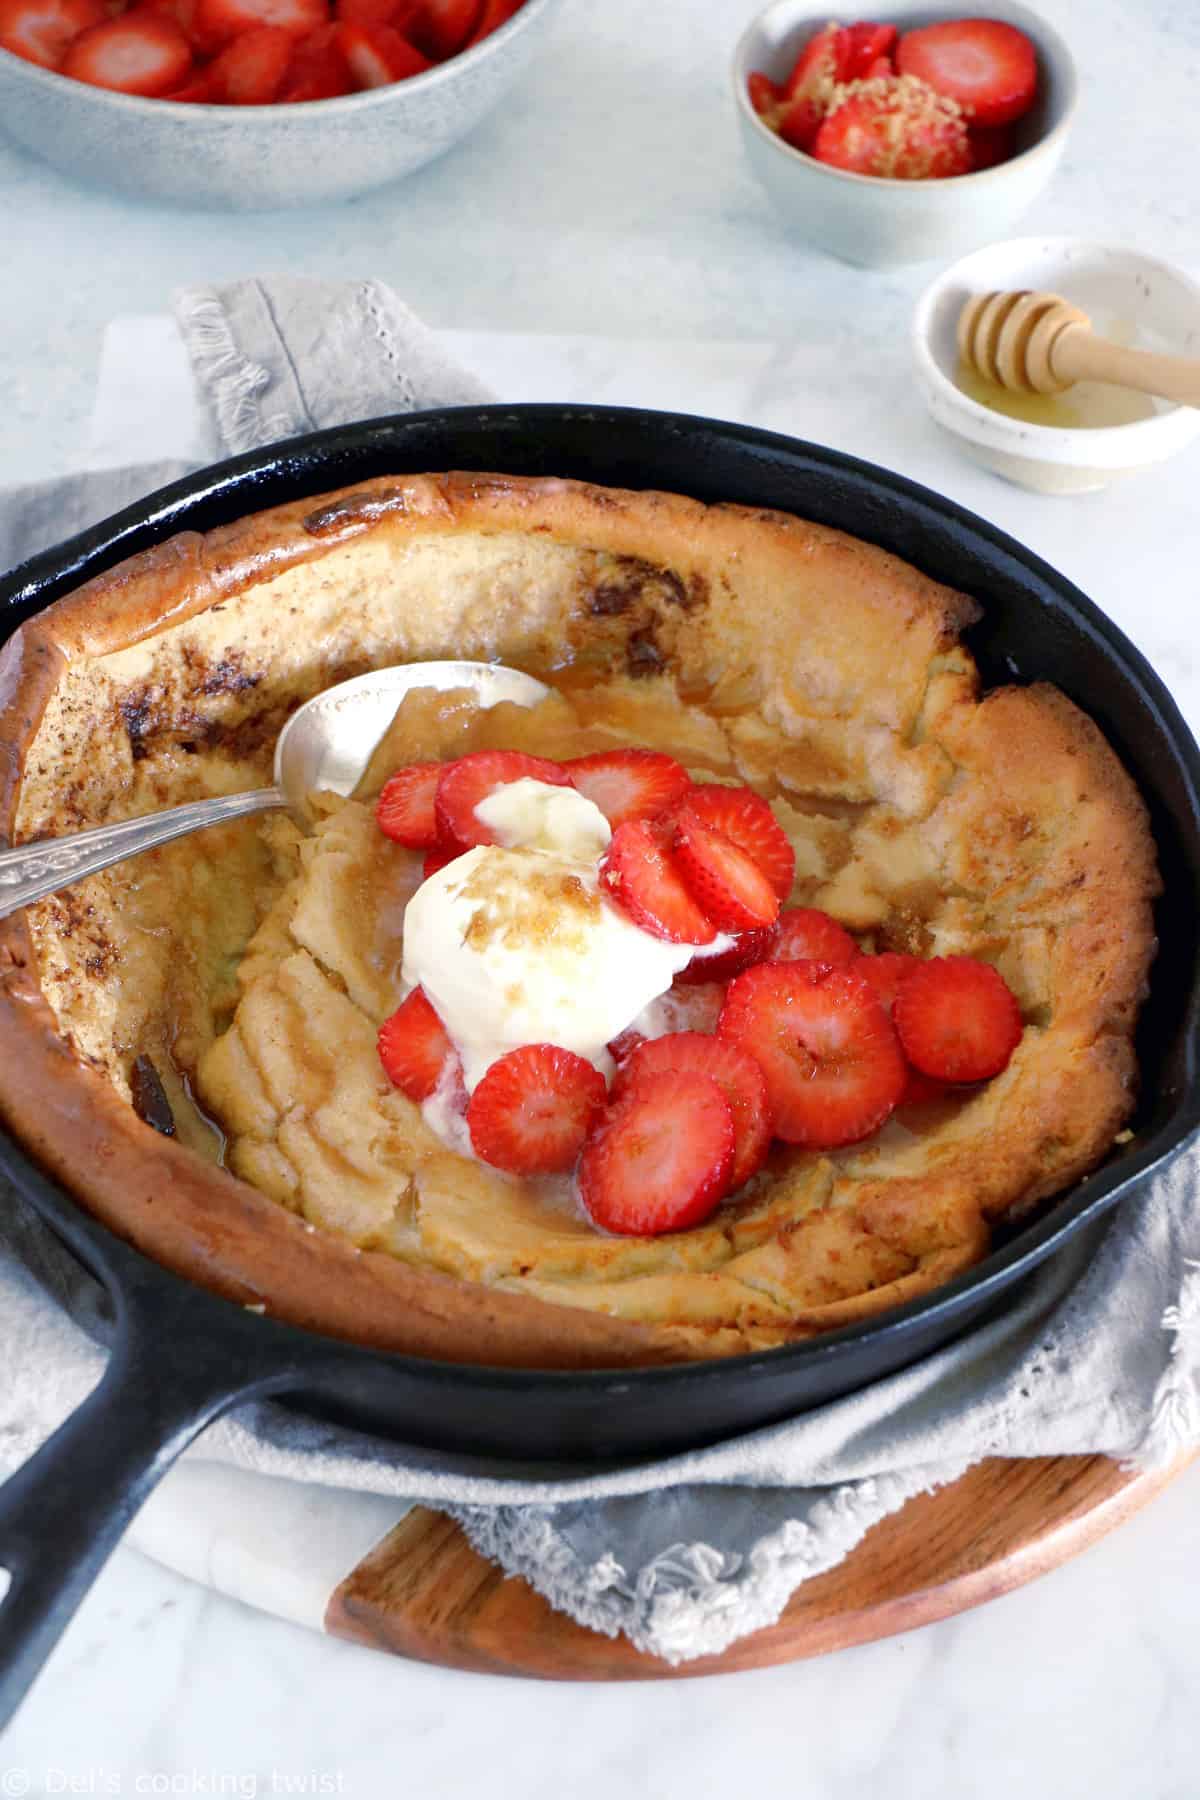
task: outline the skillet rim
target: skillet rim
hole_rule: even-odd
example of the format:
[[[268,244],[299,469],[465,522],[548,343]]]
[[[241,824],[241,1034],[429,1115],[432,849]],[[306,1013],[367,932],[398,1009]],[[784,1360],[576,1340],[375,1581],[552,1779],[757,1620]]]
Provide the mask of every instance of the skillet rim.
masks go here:
[[[909,526],[927,532],[935,520],[976,557],[983,542],[988,576],[1034,580],[1094,643],[1153,718],[1157,750],[1168,749],[1190,804],[1188,817],[1166,807],[1181,840],[1200,861],[1200,750],[1171,694],[1139,650],[1073,583],[1013,538],[950,499],[881,466],[798,438],[701,416],[644,409],[544,404],[431,409],[340,426],[244,454],[193,472],[16,567],[0,580],[0,610],[25,617],[147,544],[189,526],[188,513],[233,500],[230,519],[302,496],[338,480],[338,456],[364,461],[371,451],[404,454],[404,440],[434,426],[483,436],[491,429],[519,426],[536,442],[537,423],[619,430],[624,425],[657,434],[662,443],[692,434],[817,475],[839,474],[860,485],[875,502],[899,502]],[[254,1320],[278,1342],[328,1358],[361,1358],[431,1380],[479,1381],[493,1390],[528,1391],[532,1387],[602,1389],[656,1377],[674,1384],[711,1380],[726,1369],[730,1380],[766,1366],[777,1375],[835,1361],[851,1348],[862,1353],[925,1325],[966,1322],[1174,1159],[1200,1130],[1200,964],[1197,960],[1179,1030],[1187,1079],[1179,1083],[1173,1107],[1158,1126],[1048,1203],[1046,1210],[961,1276],[869,1320],[767,1350],[677,1364],[561,1370],[450,1362],[364,1346],[273,1318]],[[18,1142],[0,1127],[0,1161],[28,1200],[107,1285],[121,1286],[119,1250],[164,1282],[180,1282],[236,1317],[241,1308],[143,1255],[102,1224],[30,1159]],[[259,487],[287,483],[290,493],[262,496]],[[360,466],[343,480],[367,479]],[[858,533],[869,538],[870,514]],[[922,566],[908,549],[896,552]]]

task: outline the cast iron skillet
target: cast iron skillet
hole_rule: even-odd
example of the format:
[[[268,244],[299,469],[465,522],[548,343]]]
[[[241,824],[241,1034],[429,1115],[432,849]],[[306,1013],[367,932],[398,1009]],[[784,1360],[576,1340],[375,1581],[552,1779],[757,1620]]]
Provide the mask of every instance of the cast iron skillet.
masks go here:
[[[1137,651],[1071,584],[1009,538],[920,486],[844,455],[760,431],[690,417],[621,409],[540,406],[458,409],[352,425],[248,455],[185,479],[15,571],[0,587],[5,632],[90,576],[184,528],[204,531],[258,510],[384,474],[456,468],[559,476],[781,508],[869,539],[982,601],[985,615],[968,639],[988,684],[1046,677],[1094,716],[1135,776],[1151,808],[1168,898],[1159,908],[1160,968],[1139,1032],[1144,1095],[1132,1142],[969,1273],[877,1320],[787,1348],[705,1364],[608,1374],[498,1370],[375,1353],[254,1315],[180,1280],[115,1239],[0,1133],[0,1166],[108,1294],[108,1372],[88,1400],[0,1493],[0,1562],[13,1576],[0,1612],[0,1724],[9,1717],[89,1585],[154,1483],[204,1426],[235,1404],[264,1395],[397,1440],[556,1464],[633,1459],[696,1446],[779,1419],[855,1389],[928,1353],[974,1322],[1078,1230],[1137,1189],[1200,1128],[1196,1027],[1200,1018],[1200,753],[1170,696]]]

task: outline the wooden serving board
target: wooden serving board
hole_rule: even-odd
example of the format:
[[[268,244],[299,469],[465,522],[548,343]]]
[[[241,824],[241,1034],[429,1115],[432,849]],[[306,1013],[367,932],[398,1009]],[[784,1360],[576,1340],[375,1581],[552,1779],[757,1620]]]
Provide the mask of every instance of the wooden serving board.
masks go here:
[[[1186,1465],[1190,1456],[1163,1473],[1131,1476],[1106,1457],[987,1460],[935,1494],[919,1497],[872,1530],[842,1565],[801,1585],[776,1624],[745,1637],[721,1654],[677,1667],[580,1626],[552,1609],[525,1582],[507,1577],[472,1549],[459,1528],[443,1515],[419,1507],[410,1512],[335,1590],[324,1619],[327,1632],[399,1655],[463,1670],[561,1680],[654,1679],[746,1670],[814,1656],[878,1639],[951,1616],[1020,1586],[1086,1548],[1156,1496]]]

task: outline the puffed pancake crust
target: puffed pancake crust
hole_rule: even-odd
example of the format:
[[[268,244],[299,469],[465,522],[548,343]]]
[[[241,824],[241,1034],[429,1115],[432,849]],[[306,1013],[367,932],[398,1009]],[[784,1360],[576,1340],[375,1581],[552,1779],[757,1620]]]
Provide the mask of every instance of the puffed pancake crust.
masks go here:
[[[821,1155],[777,1147],[765,1172],[700,1228],[654,1239],[612,1238],[441,1144],[378,1068],[373,1035],[396,996],[378,977],[381,954],[339,930],[339,919],[381,916],[368,809],[350,803],[305,839],[282,814],[205,832],[93,877],[0,926],[0,1116],[39,1162],[100,1219],[158,1261],[226,1296],[344,1339],[453,1361],[568,1368],[660,1363],[759,1350],[861,1320],[945,1282],[985,1254],[993,1224],[1063,1190],[1103,1159],[1134,1104],[1133,1028],[1154,946],[1155,854],[1142,799],[1094,723],[1051,686],[1007,687],[984,694],[960,635],[979,608],[872,545],[780,513],[555,481],[465,473],[396,478],[280,507],[204,535],[185,533],[92,581],[18,630],[2,657],[3,828],[16,843],[269,782],[274,739],[297,703],[369,667],[445,656],[503,660],[555,687],[538,748],[641,744],[668,749],[697,774],[746,782],[768,797],[797,851],[793,903],[823,907],[874,947],[984,957],[997,965],[1020,1000],[1025,1033],[1005,1074],[965,1097],[901,1111],[869,1142]],[[519,740],[518,708],[488,727]],[[402,906],[384,924],[397,949]]]

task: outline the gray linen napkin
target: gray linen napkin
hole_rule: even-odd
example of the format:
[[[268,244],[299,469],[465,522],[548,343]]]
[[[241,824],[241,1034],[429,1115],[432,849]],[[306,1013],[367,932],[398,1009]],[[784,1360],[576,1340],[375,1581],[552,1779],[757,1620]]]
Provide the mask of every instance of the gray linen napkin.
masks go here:
[[[278,1476],[417,1499],[456,1516],[476,1546],[580,1621],[677,1663],[715,1652],[777,1617],[797,1584],[839,1562],[877,1521],[985,1457],[1101,1452],[1149,1468],[1200,1442],[1200,1152],[1190,1149],[1135,1199],[1033,1275],[995,1318],[947,1348],[864,1392],[701,1451],[631,1468],[566,1475],[400,1446],[297,1417],[267,1402],[246,1406],[208,1430],[189,1454]],[[217,455],[351,417],[487,398],[478,383],[446,363],[430,333],[378,282],[343,287],[276,278],[181,294],[175,303]],[[11,1193],[0,1212],[0,1353],[11,1375],[0,1408],[0,1472],[16,1468],[95,1382],[104,1355],[59,1305],[85,1326],[104,1312],[103,1295]],[[0,568],[182,472],[181,464],[99,474],[12,492],[0,502]]]

